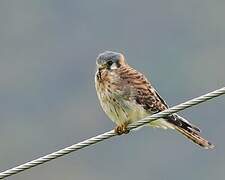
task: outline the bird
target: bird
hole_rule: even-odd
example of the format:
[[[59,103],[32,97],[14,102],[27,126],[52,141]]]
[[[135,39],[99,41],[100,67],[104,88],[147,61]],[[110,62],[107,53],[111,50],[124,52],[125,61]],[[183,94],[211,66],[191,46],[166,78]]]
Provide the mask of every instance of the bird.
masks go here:
[[[97,56],[96,62],[97,70],[95,76],[95,86],[98,98],[100,102],[101,106],[103,110],[110,119],[116,124],[115,133],[119,135],[125,134],[129,133],[128,125],[148,116],[165,110],[169,108],[169,107],[163,98],[159,94],[156,90],[144,75],[135,69],[130,66],[127,62],[124,55],[121,53],[110,51],[105,51]],[[170,115],[163,118],[158,119],[149,123],[147,126],[160,128],[167,129],[172,129],[182,134],[187,138],[197,144],[206,149],[213,149],[214,145],[200,135],[200,129],[196,126],[191,123],[184,118],[175,113]]]

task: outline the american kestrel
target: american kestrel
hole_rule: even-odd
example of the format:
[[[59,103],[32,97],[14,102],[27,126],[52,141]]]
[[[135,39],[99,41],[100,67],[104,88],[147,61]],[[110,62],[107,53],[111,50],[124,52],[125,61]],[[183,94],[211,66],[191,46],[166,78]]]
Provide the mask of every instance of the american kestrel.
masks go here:
[[[95,85],[98,97],[101,105],[104,111],[113,122],[117,124],[115,131],[118,135],[129,132],[127,128],[128,124],[132,123],[155,113],[168,109],[168,105],[166,103],[143,74],[142,74],[127,64],[124,55],[120,53],[109,51],[99,54],[96,61],[97,66],[97,70],[95,78]],[[167,128],[176,130],[191,140],[195,143],[207,149],[215,147],[214,145],[200,136],[200,129],[194,125],[190,123],[182,117],[176,114],[173,114],[169,116],[154,121],[148,124],[153,127],[157,127],[167,129]]]

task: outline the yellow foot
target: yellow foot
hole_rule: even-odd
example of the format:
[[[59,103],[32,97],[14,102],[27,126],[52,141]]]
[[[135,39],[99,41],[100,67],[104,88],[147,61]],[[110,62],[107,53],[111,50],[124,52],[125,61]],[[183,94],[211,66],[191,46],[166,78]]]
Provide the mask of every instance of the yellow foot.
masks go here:
[[[115,130],[115,132],[117,135],[128,134],[130,130],[127,128],[128,124],[129,123],[125,123],[121,125],[116,127]]]

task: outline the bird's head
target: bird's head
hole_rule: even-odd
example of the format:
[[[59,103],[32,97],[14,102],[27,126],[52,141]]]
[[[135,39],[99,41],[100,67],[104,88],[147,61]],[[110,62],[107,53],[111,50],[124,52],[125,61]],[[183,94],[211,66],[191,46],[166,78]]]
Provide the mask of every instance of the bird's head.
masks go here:
[[[114,70],[126,64],[124,55],[120,53],[110,51],[106,51],[98,55],[96,62],[97,68],[100,70],[105,69],[110,70]]]

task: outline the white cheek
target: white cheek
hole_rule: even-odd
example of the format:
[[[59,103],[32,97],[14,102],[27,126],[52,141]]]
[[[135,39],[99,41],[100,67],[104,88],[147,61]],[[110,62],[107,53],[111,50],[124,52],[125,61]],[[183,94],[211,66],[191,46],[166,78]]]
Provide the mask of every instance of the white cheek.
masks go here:
[[[113,70],[118,68],[117,67],[116,63],[113,63],[110,68],[111,69]]]

